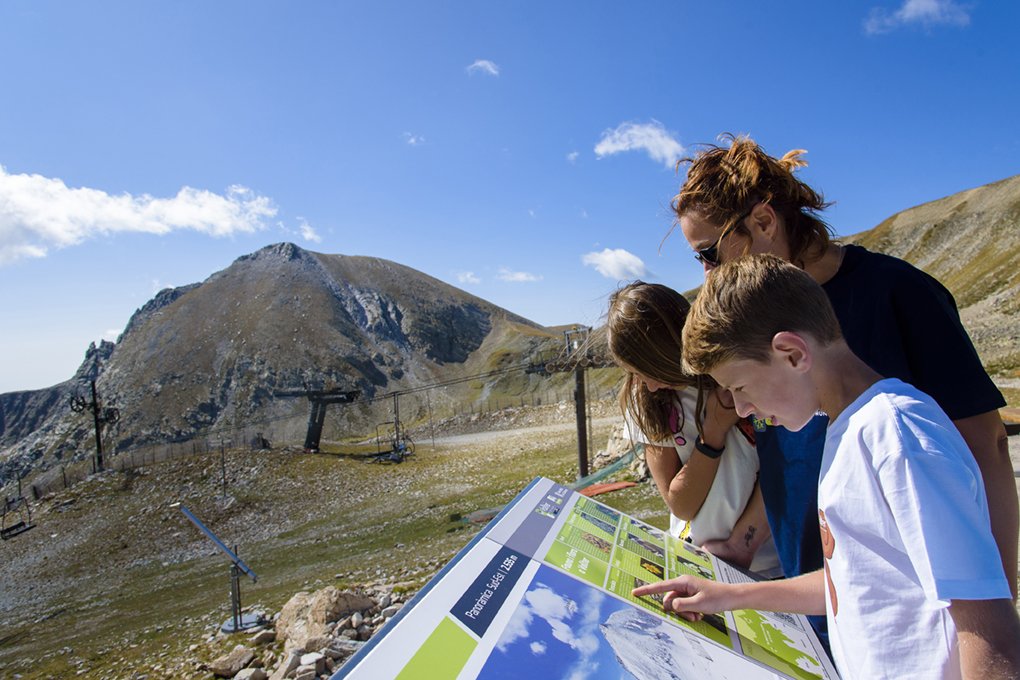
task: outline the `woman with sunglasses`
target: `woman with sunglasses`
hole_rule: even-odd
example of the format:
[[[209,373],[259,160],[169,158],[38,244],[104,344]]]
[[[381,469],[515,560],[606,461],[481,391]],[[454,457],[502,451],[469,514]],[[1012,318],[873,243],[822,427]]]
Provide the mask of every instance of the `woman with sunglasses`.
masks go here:
[[[711,541],[728,539],[734,528],[764,544],[748,566],[766,578],[780,577],[779,561],[765,521],[757,527],[740,523],[751,497],[757,494],[758,459],[754,446],[754,433],[737,415],[727,392],[719,390],[711,378],[688,375],[681,367],[680,337],[690,304],[682,295],[665,286],[637,281],[615,292],[610,298],[605,330],[608,352],[627,374],[619,395],[631,440],[644,445],[645,459],[655,483],[671,514],[670,534],[699,546]],[[764,534],[755,538],[757,529]]]
[[[954,421],[981,467],[995,536],[1007,577],[1016,598],[1018,505],[1004,426],[997,412],[1006,402],[985,371],[962,324],[952,295],[935,279],[902,260],[831,240],[829,228],[818,216],[828,205],[820,194],[794,176],[794,170],[807,164],[798,149],[775,159],[749,138],[728,136],[729,146],[711,146],[680,163],[689,163],[687,177],[672,204],[682,231],[708,275],[712,268],[741,254],[771,253],[798,265],[822,285],[831,300],[850,348],[880,374],[905,380],[932,396]],[[760,484],[768,519],[786,576],[790,577],[822,568],[822,555],[817,516],[817,484],[827,417],[819,416],[798,434],[770,425],[757,434],[757,449],[761,461]],[[743,546],[736,535],[715,549],[739,561]]]

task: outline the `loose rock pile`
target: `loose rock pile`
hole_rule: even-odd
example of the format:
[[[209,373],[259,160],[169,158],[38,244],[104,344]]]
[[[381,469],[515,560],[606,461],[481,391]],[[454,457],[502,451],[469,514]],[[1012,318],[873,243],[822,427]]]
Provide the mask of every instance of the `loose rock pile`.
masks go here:
[[[329,678],[342,663],[385,626],[413,594],[407,590],[410,584],[373,584],[357,591],[343,590],[330,586],[314,592],[299,592],[288,601],[270,624],[250,631],[247,642],[209,663],[207,669],[216,677],[243,680],[316,680]]]
[[[607,441],[606,448],[597,451],[592,460],[591,469],[595,471],[607,466],[614,462],[633,448],[634,444],[630,438],[622,422],[612,428]],[[650,479],[650,473],[644,455],[644,446],[636,446],[636,456],[629,466],[630,472],[637,481],[645,481]]]

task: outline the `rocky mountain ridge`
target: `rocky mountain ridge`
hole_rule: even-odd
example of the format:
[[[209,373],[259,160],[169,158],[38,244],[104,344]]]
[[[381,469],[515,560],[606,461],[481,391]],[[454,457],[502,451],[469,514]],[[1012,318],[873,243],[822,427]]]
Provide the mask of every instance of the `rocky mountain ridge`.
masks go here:
[[[241,257],[203,282],[162,291],[134,314],[117,342],[90,347],[81,368],[71,380],[48,389],[0,395],[0,484],[20,473],[89,455],[91,419],[68,412],[67,400],[96,380],[105,403],[119,407],[123,420],[107,432],[113,446],[123,449],[151,442],[185,441],[202,433],[246,423],[290,421],[289,437],[303,426],[305,405],[275,398],[276,391],[306,388],[356,390],[368,398],[450,379],[504,369],[559,349],[561,335],[408,267],[377,258],[318,254],[283,242]],[[955,295],[964,321],[987,368],[1015,405],[1020,391],[1020,175],[959,193],[897,213],[870,230],[842,239],[906,259],[940,279]],[[535,375],[507,374],[444,391],[447,401],[483,399],[494,393],[525,395],[548,386]],[[362,407],[344,409],[338,429],[368,431],[380,418]]]
[[[104,404],[118,407],[122,419],[106,430],[111,446],[126,450],[145,443],[184,441],[214,429],[290,418],[300,428],[308,407],[299,400],[278,399],[276,393],[283,390],[326,389],[357,391],[366,399],[492,368],[490,359],[497,355],[504,364],[521,362],[559,339],[558,335],[526,319],[408,267],[377,258],[318,254],[283,242],[242,257],[201,283],[162,291],[134,314],[116,344],[105,343],[91,350],[74,379],[46,390],[0,395],[0,443],[6,454],[0,462],[0,481],[24,470],[89,455],[91,419],[66,408],[69,398],[95,380]],[[364,409],[344,409],[351,430],[373,425]]]

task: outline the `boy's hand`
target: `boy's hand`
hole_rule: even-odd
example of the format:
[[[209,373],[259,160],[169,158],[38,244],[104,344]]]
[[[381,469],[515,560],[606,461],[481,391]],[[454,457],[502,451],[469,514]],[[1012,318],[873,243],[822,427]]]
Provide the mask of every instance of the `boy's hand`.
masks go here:
[[[676,613],[688,621],[699,621],[703,614],[710,614],[730,610],[729,597],[731,586],[725,584],[686,575],[676,578],[646,585],[633,589],[632,595],[636,597],[652,594],[664,593],[662,603],[665,611]]]
[[[809,614],[826,614],[826,595],[823,569],[784,580],[726,584],[685,575],[672,579],[642,586],[633,590],[632,595],[636,597],[664,592],[663,607],[667,612],[674,612],[690,621],[700,620],[702,613],[707,614],[740,609],[752,609]]]

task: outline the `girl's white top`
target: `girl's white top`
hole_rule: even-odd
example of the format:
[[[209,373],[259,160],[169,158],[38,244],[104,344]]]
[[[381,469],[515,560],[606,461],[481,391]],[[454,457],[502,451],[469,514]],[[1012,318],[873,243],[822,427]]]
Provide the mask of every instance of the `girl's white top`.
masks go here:
[[[714,481],[697,515],[688,523],[671,514],[670,533],[679,538],[689,538],[693,544],[700,546],[707,541],[727,538],[747,505],[757,479],[759,461],[754,445],[734,426],[726,435],[725,446]],[[674,392],[668,426],[674,434],[671,440],[653,441],[644,435],[631,416],[627,413],[625,434],[634,442],[674,449],[682,464],[686,465],[694,450],[694,444],[698,435],[694,416],[697,403],[697,388],[691,387]],[[771,536],[759,549],[750,567],[752,571],[769,578],[782,575],[774,543]]]

